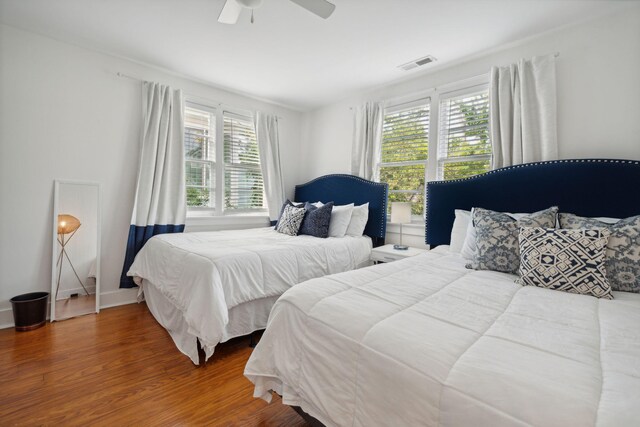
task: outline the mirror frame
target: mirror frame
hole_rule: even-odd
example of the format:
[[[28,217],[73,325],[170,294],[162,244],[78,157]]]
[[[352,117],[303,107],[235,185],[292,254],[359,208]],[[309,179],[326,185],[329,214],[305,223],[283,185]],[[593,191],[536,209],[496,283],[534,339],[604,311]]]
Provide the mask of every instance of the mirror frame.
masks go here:
[[[53,223],[52,238],[51,275],[50,315],[50,322],[56,321],[56,303],[55,296],[57,276],[57,271],[54,259],[58,250],[58,237],[57,232],[58,210],[58,199],[61,184],[82,185],[96,187],[97,191],[97,220],[96,265],[96,293],[95,300],[96,302],[94,311],[89,313],[99,313],[100,309],[101,259],[101,190],[99,182],[76,180],[61,180],[54,180],[53,207],[52,225]]]

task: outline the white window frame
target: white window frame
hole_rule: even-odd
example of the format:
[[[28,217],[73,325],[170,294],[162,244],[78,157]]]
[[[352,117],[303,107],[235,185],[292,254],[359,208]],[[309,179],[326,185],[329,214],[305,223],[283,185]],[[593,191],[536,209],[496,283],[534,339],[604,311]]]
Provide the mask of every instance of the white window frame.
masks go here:
[[[447,84],[434,88],[399,97],[391,98],[384,102],[383,118],[389,112],[425,104],[424,99],[430,99],[430,110],[428,140],[428,157],[425,170],[425,187],[428,182],[444,180],[438,176],[439,163],[440,159],[438,157],[440,141],[440,100],[451,97],[480,91],[484,88],[488,89],[488,75],[481,75]],[[380,166],[393,166],[389,163],[382,164],[379,158],[376,171],[377,180],[379,180]],[[424,222],[425,211],[422,216],[412,215],[413,222]],[[424,160],[415,162],[398,162],[398,165],[423,164]],[[486,155],[463,157],[463,160],[472,160],[476,157],[486,159]]]
[[[189,98],[184,101],[184,107],[189,107],[209,112],[215,115],[215,151],[216,157],[214,161],[214,177],[212,191],[214,193],[215,207],[187,206],[187,216],[192,217],[210,216],[214,217],[235,216],[249,216],[253,215],[262,216],[269,211],[266,206],[266,199],[263,194],[263,207],[254,209],[235,209],[229,210],[225,209],[224,202],[225,191],[224,190],[225,174],[224,145],[224,114],[228,113],[232,115],[250,119],[253,123],[255,129],[255,115],[252,111],[231,107],[221,104],[215,104],[195,99]]]
[[[217,198],[216,186],[218,182],[218,172],[220,163],[218,156],[219,152],[218,143],[218,128],[219,124],[217,119],[218,113],[218,108],[200,103],[189,101],[185,101],[184,108],[191,108],[207,112],[214,118],[215,122],[214,124],[215,132],[209,135],[213,138],[214,146],[214,150],[216,154],[216,158],[212,160],[194,160],[200,163],[212,165],[213,176],[210,177],[210,181],[213,185],[210,189],[210,197],[213,196],[215,207],[202,206],[187,206],[187,212],[191,212],[210,215],[217,215],[219,210],[216,207],[221,207]],[[185,161],[194,161],[185,157]],[[183,134],[185,133],[183,129]]]
[[[432,135],[431,131],[432,105],[434,90],[426,90],[410,96],[405,96],[391,99],[384,102],[383,119],[388,114],[409,109],[415,107],[429,105],[429,129],[427,138],[428,140],[428,154],[426,160],[381,163],[381,157],[376,166],[376,177],[379,182],[380,171],[382,167],[391,167],[421,165],[425,165],[425,186],[428,181],[427,180],[429,165],[429,160],[432,154],[431,147]],[[418,189],[413,190],[389,190],[389,194],[394,193],[399,193],[414,194]],[[418,220],[422,217],[419,215],[412,215],[412,220]]]
[[[451,89],[438,95],[438,126],[437,143],[438,149],[436,153],[437,161],[435,166],[436,170],[436,180],[443,180],[445,179],[442,173],[445,167],[440,167],[447,163],[455,163],[472,161],[477,160],[491,160],[491,154],[455,157],[441,156],[441,151],[439,148],[441,144],[440,137],[440,112],[441,102],[453,98],[468,94],[469,95],[489,90],[489,85],[485,77],[484,82],[477,82],[474,84],[469,85],[468,81],[464,88]]]
[[[226,108],[222,110],[221,119],[221,126],[224,128],[224,116],[227,112],[231,118],[234,116],[238,119],[250,119],[253,123],[254,131],[256,134],[256,144],[257,142],[257,135],[255,114],[237,109]],[[227,210],[225,215],[241,215],[261,213],[267,213],[268,209],[266,205],[266,196],[264,192],[264,185],[263,188],[263,208],[245,209],[237,209]],[[222,173],[221,182],[224,183],[224,177],[226,165],[224,158],[224,129],[221,130],[222,138],[220,148],[220,157]],[[221,192],[221,201],[224,211],[224,187]],[[254,169],[251,167],[245,167],[245,169]],[[260,168],[260,173],[262,174],[261,166]],[[263,185],[264,183],[264,176],[263,178]]]

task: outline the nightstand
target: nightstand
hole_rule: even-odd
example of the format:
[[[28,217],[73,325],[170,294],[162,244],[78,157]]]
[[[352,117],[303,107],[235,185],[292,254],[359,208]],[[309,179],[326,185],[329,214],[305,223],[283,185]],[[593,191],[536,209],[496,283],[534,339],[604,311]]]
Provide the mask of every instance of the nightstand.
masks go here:
[[[421,254],[426,253],[429,249],[422,249],[410,247],[406,250],[397,250],[393,248],[394,244],[389,244],[372,249],[370,258],[375,263],[382,262],[386,263],[415,256]]]

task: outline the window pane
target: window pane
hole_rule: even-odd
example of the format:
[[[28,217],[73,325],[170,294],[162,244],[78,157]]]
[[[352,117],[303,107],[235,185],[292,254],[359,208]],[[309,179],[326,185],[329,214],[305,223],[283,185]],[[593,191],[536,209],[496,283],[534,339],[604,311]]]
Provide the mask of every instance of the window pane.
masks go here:
[[[225,163],[253,165],[259,165],[259,157],[258,148],[253,121],[249,119],[242,120],[234,117],[225,116],[224,121],[224,134],[225,142],[224,151]]]
[[[418,165],[396,166],[389,167],[385,166],[380,168],[380,182],[384,182],[388,183],[390,193],[388,206],[389,208],[392,201],[413,202],[412,210],[413,214],[422,216],[424,200],[423,196],[425,181],[425,164]],[[402,193],[393,193],[396,191],[407,191]]]
[[[213,207],[213,198],[212,200],[210,189],[206,188],[199,188],[187,186],[186,188],[187,200],[187,206],[192,207]]]
[[[440,175],[446,180],[457,179],[464,178],[484,173],[490,170],[490,159],[484,160],[466,161],[445,163],[441,166],[443,169]]]
[[[258,147],[253,119],[225,112],[224,117],[225,198],[225,209],[235,210],[256,209],[263,209],[265,205],[263,180],[261,171]]]
[[[215,138],[215,111],[211,110],[189,106],[185,106],[184,115],[184,134],[185,168],[187,207],[206,207],[215,208],[214,185]]]
[[[484,92],[446,99],[441,104],[441,121],[440,158],[446,158],[476,155],[486,155],[491,153],[491,146],[489,138],[489,113],[488,94]]]
[[[427,160],[428,156],[429,109],[428,105],[413,108],[406,110],[394,112],[385,115],[384,119],[382,141],[382,150],[381,163]]]
[[[225,209],[261,209],[264,205],[264,196],[262,175],[260,169],[226,166],[225,171]]]
[[[213,186],[213,166],[209,163],[191,161],[187,160],[185,163],[187,191],[187,206],[210,207],[214,207]]]
[[[208,160],[215,161],[215,115],[210,112],[189,107],[185,107],[185,135],[184,139],[185,155],[186,158]]]

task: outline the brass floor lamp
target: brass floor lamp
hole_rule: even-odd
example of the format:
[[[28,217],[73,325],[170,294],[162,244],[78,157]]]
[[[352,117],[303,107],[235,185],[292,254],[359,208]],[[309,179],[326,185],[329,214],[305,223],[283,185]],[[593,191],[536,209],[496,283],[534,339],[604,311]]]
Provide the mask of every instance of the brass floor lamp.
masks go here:
[[[58,292],[60,284],[62,268],[64,262],[64,258],[66,258],[77,279],[87,295],[88,297],[89,293],[79,277],[66,251],[66,246],[77,231],[81,225],[80,221],[74,216],[67,214],[58,215],[58,227],[57,231],[58,237],[58,241],[61,246],[60,252],[56,264],[58,268],[58,274],[55,298],[57,299]]]

